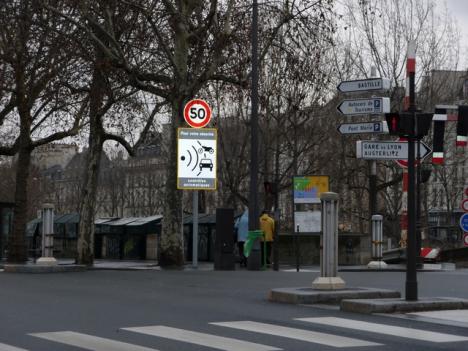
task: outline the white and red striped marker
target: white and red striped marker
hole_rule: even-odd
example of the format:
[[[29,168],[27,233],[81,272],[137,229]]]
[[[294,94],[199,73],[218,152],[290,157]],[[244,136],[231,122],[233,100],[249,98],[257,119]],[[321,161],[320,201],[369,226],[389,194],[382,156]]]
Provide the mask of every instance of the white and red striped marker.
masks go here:
[[[423,259],[428,260],[436,260],[438,257],[440,253],[440,249],[438,248],[421,248],[421,252],[420,255]]]

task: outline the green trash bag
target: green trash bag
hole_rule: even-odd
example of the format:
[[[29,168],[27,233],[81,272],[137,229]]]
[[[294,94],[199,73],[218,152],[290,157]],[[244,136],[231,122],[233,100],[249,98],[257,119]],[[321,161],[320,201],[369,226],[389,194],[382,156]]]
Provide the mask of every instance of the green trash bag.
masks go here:
[[[244,244],[244,256],[248,258],[250,254],[254,244],[256,240],[262,238],[264,234],[262,230],[256,230],[252,231],[249,231],[248,234],[247,239]]]

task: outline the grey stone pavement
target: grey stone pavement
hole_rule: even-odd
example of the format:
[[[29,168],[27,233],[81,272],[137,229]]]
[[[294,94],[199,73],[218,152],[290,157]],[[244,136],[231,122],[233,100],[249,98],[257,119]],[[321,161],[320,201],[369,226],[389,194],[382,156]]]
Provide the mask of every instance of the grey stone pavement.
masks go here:
[[[253,272],[237,267],[236,271],[213,271],[213,265],[200,262],[198,269],[192,269],[189,262],[185,269],[180,271],[159,269],[155,262],[97,260],[96,269],[83,272],[44,274],[30,274],[0,273],[0,309],[4,323],[0,329],[0,350],[55,351],[72,351],[86,349],[105,351],[118,350],[133,351],[145,349],[165,351],[203,351],[214,350],[210,343],[218,337],[230,338],[231,344],[227,345],[224,338],[220,350],[249,351],[253,350],[318,351],[331,351],[338,343],[353,350],[400,351],[468,350],[468,321],[465,310],[439,312],[435,314],[405,314],[397,315],[363,314],[340,311],[336,306],[322,305],[300,305],[272,303],[267,300],[267,293],[275,288],[311,286],[312,281],[319,275],[318,266],[307,266],[296,272],[293,266],[282,266],[280,273],[270,270]],[[424,271],[417,274],[421,298],[446,296],[466,298],[468,294],[468,269],[458,269],[454,271]],[[349,287],[366,287],[404,291],[406,273],[399,271],[376,272],[351,270],[338,272]],[[240,342],[250,342],[250,347],[228,348]],[[156,332],[158,336],[136,333],[135,330]],[[193,343],[201,338],[206,341],[205,347]],[[73,260],[59,262],[71,265]]]

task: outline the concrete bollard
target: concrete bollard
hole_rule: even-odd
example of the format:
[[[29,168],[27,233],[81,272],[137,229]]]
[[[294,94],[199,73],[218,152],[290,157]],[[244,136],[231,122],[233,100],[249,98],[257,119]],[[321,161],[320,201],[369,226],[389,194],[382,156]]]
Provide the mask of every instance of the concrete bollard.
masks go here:
[[[378,269],[387,267],[386,263],[382,261],[383,255],[382,256],[383,233],[383,215],[373,215],[371,219],[372,231],[372,257],[373,261],[368,264],[368,268]]]
[[[57,263],[56,259],[53,256],[53,251],[54,243],[53,245],[54,223],[54,205],[46,203],[47,204],[43,204],[42,215],[42,256],[37,260],[37,264],[46,265],[56,265]]]
[[[321,222],[322,227],[321,240],[321,257],[320,261],[321,269],[321,276],[314,280],[311,286],[315,289],[324,290],[335,290],[345,288],[345,283],[341,278],[337,276],[338,260],[338,202],[339,198],[338,194],[331,192],[326,192],[321,194],[322,209]]]

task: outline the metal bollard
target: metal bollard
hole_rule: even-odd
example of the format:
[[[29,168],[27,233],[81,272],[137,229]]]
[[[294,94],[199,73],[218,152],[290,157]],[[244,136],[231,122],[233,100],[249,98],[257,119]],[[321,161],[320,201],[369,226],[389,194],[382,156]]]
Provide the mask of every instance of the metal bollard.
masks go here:
[[[321,247],[322,245],[320,264],[321,262],[321,276],[312,283],[313,289],[328,290],[344,289],[345,283],[341,278],[337,276],[338,258],[338,202],[339,198],[338,194],[331,192],[326,192],[321,194],[322,210],[321,218],[322,224]]]
[[[382,262],[383,256],[383,252],[382,248],[383,242],[383,215],[374,215],[371,217],[372,235],[372,261],[368,263],[368,268],[373,269],[383,269],[387,267],[387,265],[383,260]]]
[[[381,215],[373,215],[371,219],[372,225],[372,258],[375,260],[382,260],[382,255],[383,233],[383,216]]]
[[[54,265],[58,263],[53,256],[53,251],[54,243],[53,245],[54,225],[54,205],[46,203],[47,204],[43,204],[42,217],[42,257],[37,260],[37,264]]]

